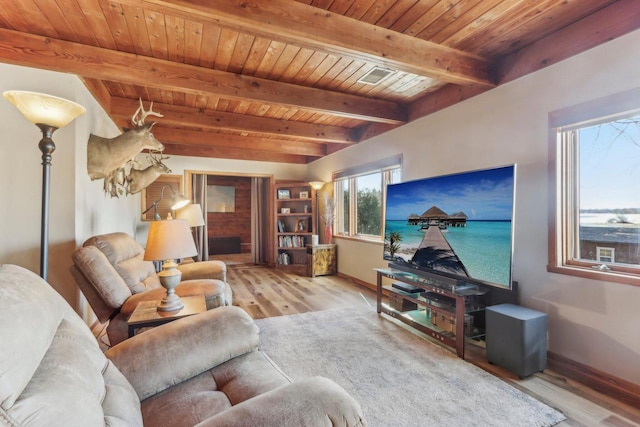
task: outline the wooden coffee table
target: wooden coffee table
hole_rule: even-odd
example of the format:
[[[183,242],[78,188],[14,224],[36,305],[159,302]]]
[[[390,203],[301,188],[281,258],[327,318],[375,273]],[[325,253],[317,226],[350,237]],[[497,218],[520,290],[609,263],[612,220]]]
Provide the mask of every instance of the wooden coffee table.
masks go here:
[[[206,311],[206,304],[204,296],[194,296],[190,297],[180,297],[181,301],[185,304],[181,310],[166,312],[158,311],[157,307],[161,300],[144,301],[139,303],[131,315],[127,322],[128,326],[128,336],[131,337],[134,335],[136,330],[145,327],[152,327],[167,323],[177,319],[204,312]]]

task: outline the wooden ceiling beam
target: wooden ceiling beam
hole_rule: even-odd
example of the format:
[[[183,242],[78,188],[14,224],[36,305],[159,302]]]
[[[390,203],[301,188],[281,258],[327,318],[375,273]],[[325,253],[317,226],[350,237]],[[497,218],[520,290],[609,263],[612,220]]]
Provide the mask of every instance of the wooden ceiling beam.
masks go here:
[[[534,72],[640,28],[640,10],[637,6],[637,0],[620,0],[538,41],[503,58],[497,68],[498,81],[500,85]],[[466,100],[485,92],[486,88],[448,85],[435,92],[429,94],[411,103],[408,107],[408,118],[410,122]],[[377,124],[370,124],[365,126],[361,132],[362,141],[381,133],[388,126]]]
[[[295,155],[299,155],[317,157],[325,156],[327,153],[325,145],[316,143],[243,136],[220,133],[195,131],[191,130],[178,129],[156,125],[153,129],[154,136],[164,144],[168,143],[176,145],[182,145],[215,148],[233,148],[255,152],[276,152]]]
[[[426,76],[449,83],[490,87],[495,86],[491,63],[486,59],[455,49],[417,38],[297,2],[281,0],[228,0],[215,2],[196,0],[114,0],[118,3],[139,6],[142,2],[146,9],[191,20],[195,20],[269,38],[273,40],[373,63],[396,70]]]
[[[412,121],[431,114],[475,96],[486,91],[484,88],[472,87],[467,87],[452,85],[447,85],[433,93],[427,95],[415,101],[409,107],[410,115]]]
[[[385,133],[394,129],[399,126],[384,124],[369,123],[363,126],[358,129],[359,135],[359,141],[365,141],[374,137],[381,134]]]
[[[154,103],[154,111],[161,113],[164,117],[156,119],[160,124],[202,128],[212,130],[225,130],[272,135],[278,137],[294,137],[300,140],[349,144],[357,143],[359,139],[355,135],[355,130],[341,127],[296,122],[270,118],[244,115],[168,104]],[[129,120],[139,106],[139,101],[120,97],[111,97],[109,116]]]
[[[4,62],[62,72],[73,73],[86,78],[100,79],[197,95],[214,95],[236,100],[250,99],[272,105],[278,105],[362,120],[397,124],[406,123],[406,115],[402,107],[397,103],[290,84],[157,59],[4,29],[0,29],[0,60]]]
[[[500,63],[497,71],[500,84],[508,82],[556,63],[570,57],[636,30],[640,28],[640,11],[637,0],[620,0],[612,4],[524,48],[504,58]]]
[[[221,147],[191,146],[167,143],[163,152],[166,155],[177,155],[184,156],[203,157],[227,159],[243,161],[263,161],[280,163],[299,164],[307,164],[311,160],[304,156],[272,152],[256,151]]]

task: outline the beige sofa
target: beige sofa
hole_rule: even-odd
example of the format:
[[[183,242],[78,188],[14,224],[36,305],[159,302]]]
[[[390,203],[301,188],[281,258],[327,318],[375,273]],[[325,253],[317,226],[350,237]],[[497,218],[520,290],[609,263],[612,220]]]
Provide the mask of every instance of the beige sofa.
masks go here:
[[[38,276],[24,268],[12,265],[0,265],[0,410],[0,426],[151,426],[155,427],[174,426],[361,426],[365,423],[358,403],[338,385],[326,378],[316,377],[293,383],[258,348],[258,328],[250,317],[238,307],[223,307],[148,330],[102,353],[90,330],[60,295]]]
[[[144,249],[135,239],[125,233],[117,232],[91,237],[72,256],[74,264],[70,270],[77,283],[101,323],[109,321],[106,332],[112,346],[128,338],[127,319],[141,301],[161,300],[167,291],[161,286],[152,261],[143,261]],[[226,265],[219,261],[192,262],[178,267],[182,273],[182,282],[176,289],[176,294],[180,297],[205,295],[207,310],[232,304],[232,291],[226,280]]]

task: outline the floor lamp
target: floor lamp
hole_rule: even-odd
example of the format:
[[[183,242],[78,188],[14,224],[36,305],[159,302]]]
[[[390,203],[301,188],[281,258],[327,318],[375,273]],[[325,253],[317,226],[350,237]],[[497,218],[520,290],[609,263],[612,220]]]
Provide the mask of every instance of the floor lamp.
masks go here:
[[[185,219],[190,227],[193,231],[193,235],[198,251],[197,258],[200,262],[203,258],[202,243],[198,236],[198,227],[205,226],[204,215],[200,204],[190,204],[176,211],[175,219]]]
[[[187,199],[184,195],[176,193],[173,188],[170,184],[165,184],[161,189],[160,198],[144,211],[142,213],[143,217],[149,210],[153,209],[153,220],[161,220],[161,218],[157,211],[157,207],[159,203],[164,197],[164,191],[166,187],[170,188],[172,194],[170,204],[171,210],[176,210],[182,208],[190,203],[189,199]]]
[[[40,254],[40,276],[46,281],[48,274],[48,241],[50,170],[52,155],[56,147],[52,139],[54,131],[67,125],[77,117],[86,112],[85,108],[71,101],[53,96],[39,93],[24,91],[8,91],[3,94],[5,98],[19,110],[27,120],[36,125],[41,131],[43,136],[38,146],[42,153],[42,164],[43,168],[42,183],[41,239]]]

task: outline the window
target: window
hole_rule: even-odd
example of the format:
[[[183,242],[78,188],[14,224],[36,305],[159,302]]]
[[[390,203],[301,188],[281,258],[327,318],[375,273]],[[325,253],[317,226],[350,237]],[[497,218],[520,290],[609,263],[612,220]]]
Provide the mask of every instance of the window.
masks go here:
[[[614,263],[615,259],[614,255],[615,253],[615,249],[613,248],[597,247],[597,260],[598,262],[607,263]]]
[[[351,169],[334,174],[334,195],[336,202],[336,213],[335,234],[345,236],[357,236],[367,238],[375,238],[382,239],[383,226],[382,209],[386,183],[400,182],[400,173],[401,157],[397,156],[373,164]]]
[[[552,148],[550,152],[550,167],[554,172],[551,192],[551,203],[554,208],[551,212],[549,242],[549,271],[624,283],[640,285],[640,89],[629,93],[617,95],[600,101],[596,101],[551,114],[550,123],[552,130]]]

